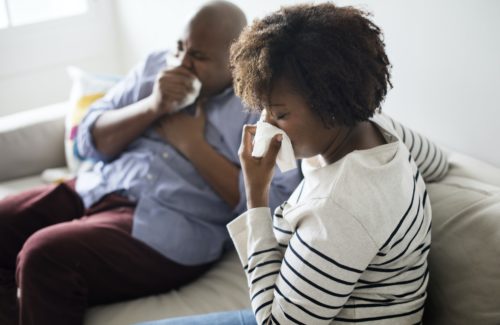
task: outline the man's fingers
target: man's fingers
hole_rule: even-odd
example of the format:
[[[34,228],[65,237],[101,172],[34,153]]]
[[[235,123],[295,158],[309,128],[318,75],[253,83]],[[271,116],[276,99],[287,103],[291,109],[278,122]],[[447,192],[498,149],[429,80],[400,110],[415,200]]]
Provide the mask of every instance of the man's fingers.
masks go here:
[[[170,87],[174,85],[180,86],[188,91],[193,91],[193,79],[197,77],[188,70],[182,67],[173,69],[160,71],[157,76],[157,81],[160,85],[162,89],[165,85]]]
[[[164,75],[166,76],[161,76],[158,81],[160,88],[164,91],[171,89],[177,89],[178,91],[182,91],[186,93],[192,91],[193,89],[193,85],[192,80],[193,79],[176,76],[168,75]]]
[[[171,91],[178,92],[187,93],[192,90],[192,87],[187,85],[183,83],[173,83],[166,81],[161,81],[159,84],[159,88],[160,88],[162,92],[166,92]]]
[[[184,76],[190,79],[194,78],[195,76],[191,71],[186,68],[182,66],[181,66],[170,69],[164,70],[164,72],[171,72],[171,73]]]

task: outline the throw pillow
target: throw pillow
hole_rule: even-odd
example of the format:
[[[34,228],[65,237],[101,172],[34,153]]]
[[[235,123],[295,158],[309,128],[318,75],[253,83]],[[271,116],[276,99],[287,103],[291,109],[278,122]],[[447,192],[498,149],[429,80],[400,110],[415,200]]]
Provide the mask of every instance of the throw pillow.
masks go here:
[[[119,77],[113,76],[100,75],[87,72],[77,67],[69,66],[67,71],[72,81],[72,85],[69,102],[70,108],[66,116],[65,127],[65,154],[68,168],[73,175],[77,174],[80,169],[87,169],[92,165],[92,161],[87,161],[79,155],[76,146],[75,139],[79,125],[92,103],[104,96],[106,92],[118,82]]]

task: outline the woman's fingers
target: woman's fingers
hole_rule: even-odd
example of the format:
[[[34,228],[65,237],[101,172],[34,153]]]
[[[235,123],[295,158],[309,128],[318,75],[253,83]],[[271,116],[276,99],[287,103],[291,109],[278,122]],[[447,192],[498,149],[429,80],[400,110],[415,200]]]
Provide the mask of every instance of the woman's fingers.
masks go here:
[[[239,151],[239,155],[242,157],[251,157],[251,155],[253,148],[253,139],[255,134],[256,126],[254,125],[244,125],[242,133],[242,140]]]
[[[265,162],[270,164],[274,166],[276,162],[277,156],[281,147],[281,143],[283,138],[283,134],[276,134],[272,139],[270,143],[269,148],[267,152],[264,156],[263,159]]]

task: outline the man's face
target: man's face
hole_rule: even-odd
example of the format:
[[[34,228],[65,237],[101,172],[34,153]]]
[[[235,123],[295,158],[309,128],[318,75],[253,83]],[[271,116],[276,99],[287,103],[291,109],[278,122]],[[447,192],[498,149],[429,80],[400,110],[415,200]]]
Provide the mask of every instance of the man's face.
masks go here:
[[[231,73],[229,67],[229,42],[223,39],[218,31],[211,29],[204,28],[199,24],[194,23],[189,25],[183,39],[178,41],[178,53],[179,57],[182,61],[182,65],[198,77],[202,84],[200,95],[205,97],[215,95],[230,85],[232,81]]]

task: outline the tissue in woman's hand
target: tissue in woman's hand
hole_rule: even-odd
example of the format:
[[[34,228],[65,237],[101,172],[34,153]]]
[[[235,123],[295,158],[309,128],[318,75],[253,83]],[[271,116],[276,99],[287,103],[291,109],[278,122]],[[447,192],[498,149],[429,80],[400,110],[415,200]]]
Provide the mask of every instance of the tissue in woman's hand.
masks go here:
[[[171,112],[173,113],[178,111],[194,103],[200,92],[201,88],[201,83],[199,79],[195,78],[192,81],[192,91],[187,94],[187,96],[185,96],[183,100],[177,102],[177,101],[172,104]]]
[[[297,167],[292,145],[290,140],[284,131],[264,121],[258,121],[256,132],[254,139],[254,145],[252,153],[252,157],[262,157],[267,151],[273,137],[277,134],[282,134],[282,139],[280,151],[278,153],[276,162],[282,173]]]

